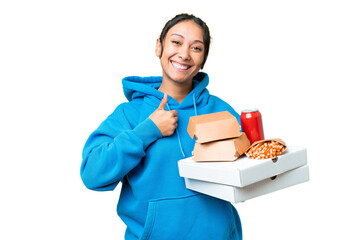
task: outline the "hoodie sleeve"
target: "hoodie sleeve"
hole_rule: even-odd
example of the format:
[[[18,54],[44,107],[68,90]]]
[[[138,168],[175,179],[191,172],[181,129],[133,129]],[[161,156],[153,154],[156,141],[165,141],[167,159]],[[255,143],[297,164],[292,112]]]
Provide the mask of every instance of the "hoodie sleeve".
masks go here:
[[[82,180],[86,187],[93,190],[104,191],[113,190],[128,172],[137,166],[146,153],[146,148],[153,142],[162,136],[160,131],[151,119],[147,118],[132,128],[122,109],[121,104],[119,108],[122,113],[118,113],[114,118],[114,114],[110,115],[90,136],[85,144],[82,156],[83,158],[80,171]]]

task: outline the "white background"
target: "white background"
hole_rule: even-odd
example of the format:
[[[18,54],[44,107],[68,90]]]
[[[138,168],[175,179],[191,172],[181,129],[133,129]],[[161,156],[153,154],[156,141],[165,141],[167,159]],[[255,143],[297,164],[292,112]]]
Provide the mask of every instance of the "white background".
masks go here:
[[[307,147],[311,181],[236,205],[242,220],[245,240],[272,239],[359,239],[358,221],[359,213],[359,108],[360,53],[360,9],[358,1],[311,0],[295,1],[207,1],[84,1],[77,0],[49,1],[12,1],[0,2],[0,98],[1,102],[0,147],[0,173],[1,195],[0,201],[1,239],[122,239],[126,228],[116,214],[116,206],[121,186],[111,192],[94,192],[86,189],[81,181],[79,172],[83,145],[91,132],[125,99],[122,92],[121,78],[130,75],[148,76],[162,74],[159,61],[154,52],[156,39],[166,21],[181,12],[193,13],[207,22],[213,39],[207,64],[204,69],[210,76],[209,92],[229,102],[239,112],[244,108],[257,107],[262,113],[266,138],[279,137],[290,145]]]

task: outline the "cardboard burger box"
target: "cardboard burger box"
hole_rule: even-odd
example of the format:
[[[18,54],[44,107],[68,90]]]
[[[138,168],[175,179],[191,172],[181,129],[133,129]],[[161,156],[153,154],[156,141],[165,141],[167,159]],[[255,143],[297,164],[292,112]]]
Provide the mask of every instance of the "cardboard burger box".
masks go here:
[[[222,140],[214,141],[206,143],[200,143],[196,142],[193,153],[194,157],[193,158],[194,161],[233,161],[237,159],[247,150],[250,143],[245,133],[241,132],[239,137]]]
[[[206,114],[190,117],[187,130],[191,138],[195,138],[197,143],[205,143],[222,139],[226,139],[230,138],[239,137],[241,128],[237,120],[231,113],[227,111],[214,113]]]
[[[236,118],[228,111],[224,111],[215,113],[200,115],[189,118],[188,131],[191,138],[195,137],[196,141],[193,153],[193,161],[233,161],[240,157],[249,147],[250,143],[245,133],[240,132],[241,128]]]

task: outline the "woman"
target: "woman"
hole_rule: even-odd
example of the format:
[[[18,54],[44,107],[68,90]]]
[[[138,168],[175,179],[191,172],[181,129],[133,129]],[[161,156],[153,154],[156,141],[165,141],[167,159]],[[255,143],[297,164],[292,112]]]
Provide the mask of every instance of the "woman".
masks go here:
[[[235,208],[228,202],[188,190],[185,186],[184,179],[179,176],[177,161],[183,158],[190,157],[195,143],[187,133],[187,124],[191,116],[228,110],[239,120],[239,115],[226,103],[217,97],[210,95],[206,87],[209,81],[208,74],[199,71],[205,64],[209,50],[210,34],[207,26],[202,20],[192,15],[180,14],[167,22],[156,44],[156,54],[160,59],[163,72],[163,77],[127,77],[123,79],[124,94],[130,102],[120,104],[110,116],[91,134],[84,147],[81,169],[81,176],[84,183],[89,189],[100,191],[113,190],[121,180],[122,187],[117,209],[118,215],[127,226],[125,239],[187,239],[242,239],[242,231],[239,217]]]

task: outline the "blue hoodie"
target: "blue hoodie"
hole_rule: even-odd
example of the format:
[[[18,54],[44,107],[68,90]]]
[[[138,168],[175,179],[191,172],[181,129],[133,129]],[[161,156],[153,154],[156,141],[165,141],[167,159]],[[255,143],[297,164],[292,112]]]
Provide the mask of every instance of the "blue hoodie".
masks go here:
[[[122,188],[117,207],[117,214],[127,226],[124,239],[153,239],[157,240],[182,239],[189,240],[214,239],[218,240],[233,239],[242,239],[242,232],[240,220],[236,210],[231,203],[189,190],[185,186],[184,179],[179,174],[177,162],[181,159],[191,156],[194,146],[195,140],[190,138],[187,132],[188,121],[191,116],[228,110],[240,121],[239,116],[227,103],[209,93],[206,87],[209,82],[207,73],[200,72],[193,79],[193,89],[180,104],[169,95],[166,110],[178,110],[178,126],[174,134],[168,137],[162,137],[161,132],[149,117],[158,107],[165,94],[157,90],[161,85],[162,77],[127,77],[123,79],[123,85],[124,93],[129,102],[120,104],[115,110],[89,137],[84,147],[81,168],[81,176],[84,183],[87,188],[98,191],[104,191],[113,190],[121,180]]]

